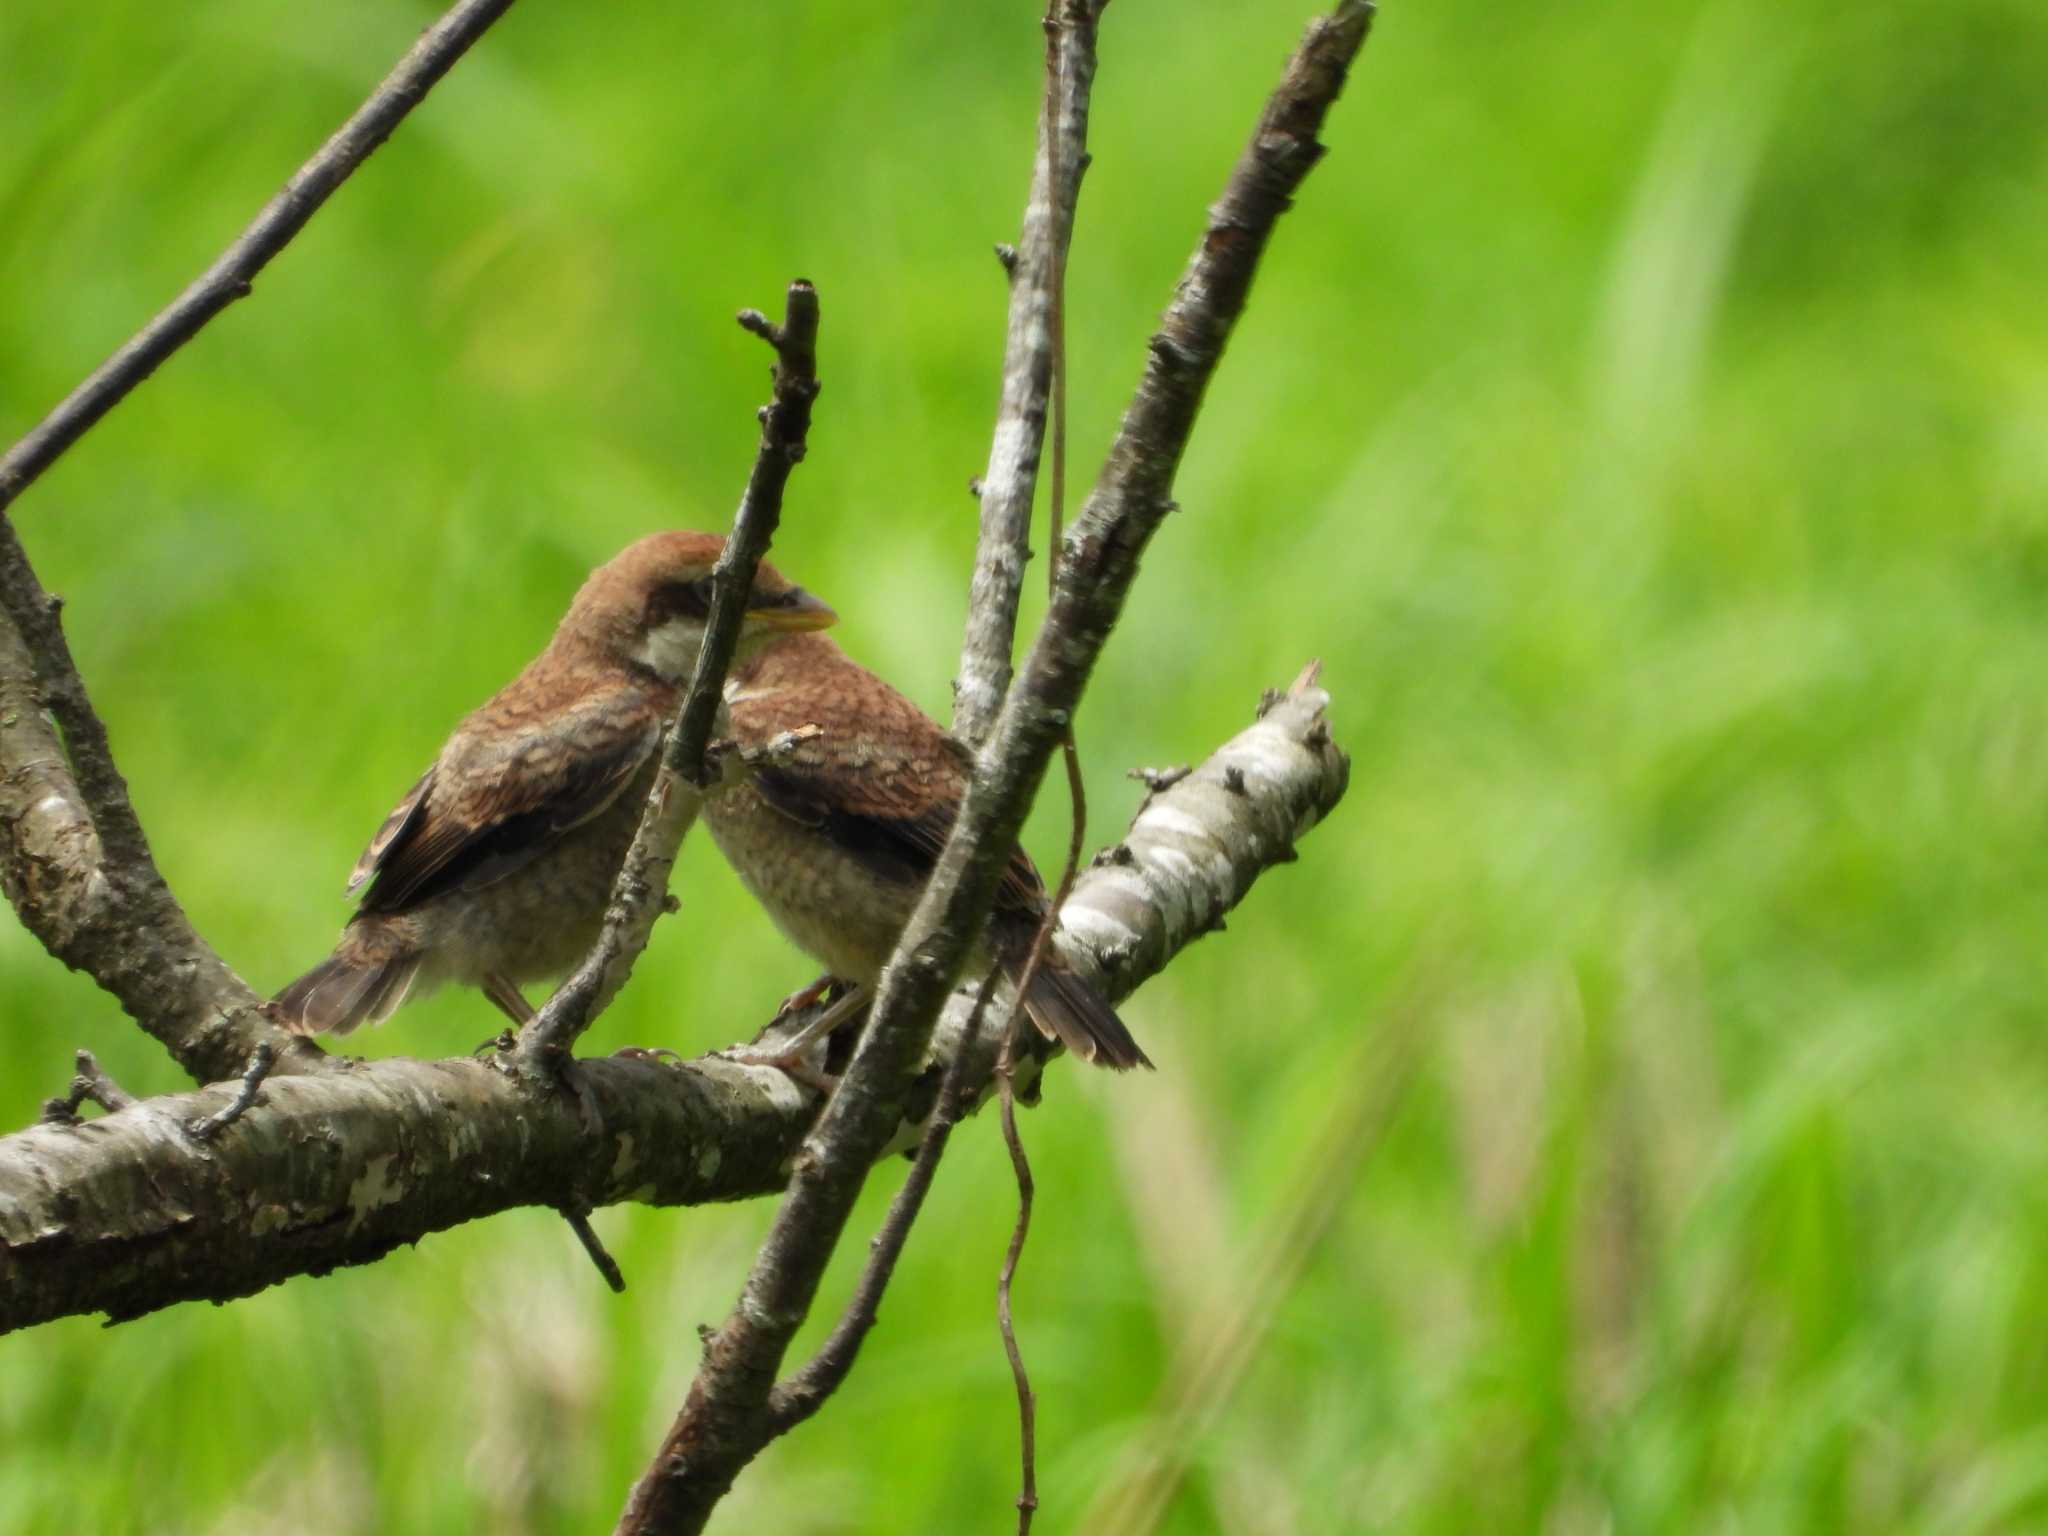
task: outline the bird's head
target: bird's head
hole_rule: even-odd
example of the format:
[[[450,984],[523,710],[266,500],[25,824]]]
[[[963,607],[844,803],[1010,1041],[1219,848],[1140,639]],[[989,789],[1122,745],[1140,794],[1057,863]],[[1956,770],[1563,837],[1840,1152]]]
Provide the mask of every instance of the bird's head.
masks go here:
[[[724,547],[723,538],[701,532],[665,531],[643,537],[592,573],[577,595],[556,634],[554,646],[649,671],[673,686],[686,682],[694,668],[708,622],[712,592],[712,570]],[[762,561],[749,593],[735,661],[778,634],[826,628],[837,620],[834,610]]]

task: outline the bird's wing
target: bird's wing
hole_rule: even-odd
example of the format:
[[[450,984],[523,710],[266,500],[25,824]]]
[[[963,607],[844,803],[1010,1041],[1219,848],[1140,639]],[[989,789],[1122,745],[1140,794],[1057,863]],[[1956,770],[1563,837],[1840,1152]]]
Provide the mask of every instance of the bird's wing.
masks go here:
[[[435,766],[430,766],[386,818],[352,869],[346,888],[346,894],[354,894],[361,885],[382,867],[395,841],[409,832],[421,814],[435,774]]]
[[[385,821],[356,867],[351,889],[374,874],[375,880],[361,902],[365,911],[399,911],[454,889],[487,886],[528,864],[562,835],[605,811],[649,760],[661,733],[659,711],[611,707],[619,701],[591,692],[570,711],[538,720],[485,706],[451,740],[436,763]]]
[[[903,696],[862,671],[867,687],[846,694],[823,690],[781,690],[759,698],[729,695],[729,711],[735,736],[744,747],[766,747],[780,736],[784,743],[755,768],[751,782],[768,806],[823,835],[885,879],[920,886],[929,878],[958,817],[973,767],[970,752]],[[1022,848],[1013,851],[998,892],[997,908],[1038,915],[1046,904],[1045,886]]]

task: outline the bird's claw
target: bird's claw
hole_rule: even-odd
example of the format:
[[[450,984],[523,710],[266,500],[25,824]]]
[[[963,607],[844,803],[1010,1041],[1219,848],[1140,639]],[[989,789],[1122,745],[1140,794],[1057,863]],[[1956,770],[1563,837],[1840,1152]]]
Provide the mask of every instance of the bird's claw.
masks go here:
[[[840,979],[831,975],[821,975],[808,985],[786,996],[781,1002],[770,1023],[771,1028],[787,1019],[793,1014],[818,1002],[828,992],[840,984]]]
[[[727,1059],[744,1066],[773,1068],[780,1071],[791,1080],[824,1096],[829,1096],[837,1086],[837,1080],[822,1069],[811,1064],[804,1049],[780,1052],[742,1047],[734,1047],[719,1053]]]

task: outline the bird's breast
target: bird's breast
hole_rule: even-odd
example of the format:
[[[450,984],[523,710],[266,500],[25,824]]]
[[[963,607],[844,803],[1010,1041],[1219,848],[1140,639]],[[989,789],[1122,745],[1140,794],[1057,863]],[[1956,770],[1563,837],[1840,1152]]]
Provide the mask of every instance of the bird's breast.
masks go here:
[[[708,797],[701,817],[721,852],[784,934],[834,975],[861,982],[873,982],[887,958],[918,895],[918,888],[885,880],[822,833],[774,809],[750,785],[741,784]]]

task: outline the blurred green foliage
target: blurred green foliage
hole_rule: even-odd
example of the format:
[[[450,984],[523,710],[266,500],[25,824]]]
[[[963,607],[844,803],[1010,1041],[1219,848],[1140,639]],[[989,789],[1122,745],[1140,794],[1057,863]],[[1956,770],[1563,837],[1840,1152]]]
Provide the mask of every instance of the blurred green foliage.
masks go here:
[[[2007,1532],[2048,1526],[2048,964],[2048,131],[2039,0],[1667,1],[1604,9],[1390,4],[1212,393],[1179,496],[1079,722],[1098,841],[1135,807],[1125,767],[1199,757],[1316,653],[1355,764],[1349,801],[1232,921],[1127,1010],[1162,1070],[1136,1081],[1061,1069],[1027,1125],[1043,1195],[1019,1294],[1041,1400],[1042,1533],[1072,1532],[1185,1382],[1192,1344],[1249,1301],[1262,1327],[1242,1367],[1197,1382],[1164,1532]],[[452,724],[536,650],[583,571],[651,526],[724,526],[746,470],[767,359],[729,318],[802,273],[823,293],[825,394],[776,558],[841,607],[849,648],[944,715],[1005,302],[989,243],[1015,237],[1041,54],[1033,4],[517,7],[239,304],[18,504],[172,885],[233,965],[270,989],[325,952],[349,861]],[[633,1288],[612,1298],[554,1216],[521,1212],[357,1271],[104,1331],[82,1319],[0,1341],[0,1532],[577,1532],[606,1528],[737,1285],[769,1207],[599,1215]],[[423,4],[7,0],[0,32],[0,435],[14,436],[206,262],[431,17]],[[975,1123],[953,1153],[860,1368],[837,1400],[743,1479],[720,1528],[800,1532],[1003,1529],[1016,1430],[990,1299],[1013,1196],[992,1124]],[[1122,0],[1109,13],[1070,304],[1074,465],[1097,463],[1197,225],[1305,13],[1296,4]],[[740,1036],[807,972],[696,839],[677,878],[685,903],[591,1043],[703,1047]],[[181,1086],[161,1052],[0,918],[0,1124],[21,1125],[86,1044],[134,1091]],[[360,1042],[369,1053],[465,1051],[498,1025],[477,997],[446,994]],[[1404,1036],[1416,1058],[1364,1152],[1332,1171],[1313,1149]],[[1278,1236],[1305,1196],[1339,1201],[1317,1242]],[[1048,795],[1033,842],[1055,858],[1065,815]]]

